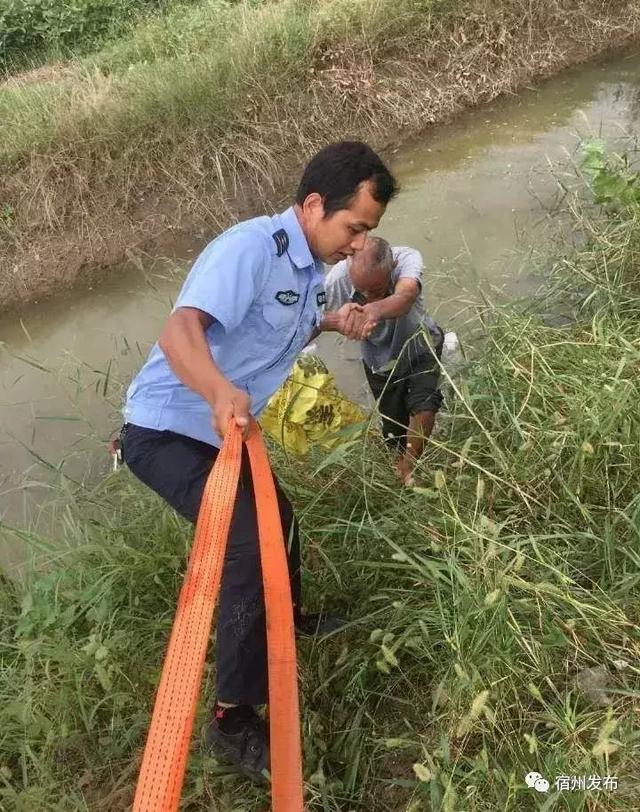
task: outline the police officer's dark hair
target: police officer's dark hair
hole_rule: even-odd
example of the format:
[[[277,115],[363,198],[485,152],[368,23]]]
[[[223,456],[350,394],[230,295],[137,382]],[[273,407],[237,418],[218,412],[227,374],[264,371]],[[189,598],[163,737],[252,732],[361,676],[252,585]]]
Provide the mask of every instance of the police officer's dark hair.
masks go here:
[[[370,181],[372,185],[372,193],[375,200],[385,205],[397,192],[397,182],[378,155],[365,143],[357,141],[343,141],[327,145],[310,160],[305,169],[296,194],[296,203],[302,205],[307,196],[317,192],[322,198],[326,217],[342,209],[348,208],[362,182]]]

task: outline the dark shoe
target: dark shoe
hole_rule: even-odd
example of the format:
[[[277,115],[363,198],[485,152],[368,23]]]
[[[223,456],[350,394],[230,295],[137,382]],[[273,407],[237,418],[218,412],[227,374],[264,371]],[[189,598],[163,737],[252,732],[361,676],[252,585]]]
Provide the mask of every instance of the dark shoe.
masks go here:
[[[313,614],[302,614],[300,618],[295,624],[296,632],[301,635],[316,636],[323,636],[342,628],[350,621],[332,615],[321,613],[315,613]]]
[[[234,765],[239,771],[257,784],[264,786],[269,785],[269,777],[270,757],[266,722],[256,712],[252,707],[248,706],[245,716],[234,725],[234,733],[227,733],[221,730],[218,720],[214,717],[208,727],[206,735],[207,746],[212,750],[213,754]]]

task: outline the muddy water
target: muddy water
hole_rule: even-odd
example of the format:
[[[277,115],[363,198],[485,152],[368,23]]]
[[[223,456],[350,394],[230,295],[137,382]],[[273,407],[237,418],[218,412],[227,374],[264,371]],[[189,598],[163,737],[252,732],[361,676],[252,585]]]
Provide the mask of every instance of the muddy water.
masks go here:
[[[627,132],[638,132],[640,121],[640,56],[628,56],[573,70],[537,88],[463,116],[454,125],[440,127],[393,155],[393,168],[401,183],[402,193],[390,207],[378,232],[394,243],[420,248],[426,261],[425,285],[427,305],[443,326],[463,332],[483,289],[485,296],[516,295],[532,283],[520,272],[528,252],[543,245],[550,230],[546,210],[559,189],[548,167],[569,166],[582,136],[599,136],[613,142]],[[108,458],[99,451],[119,423],[120,389],[142,363],[163,322],[194,252],[183,251],[182,262],[123,268],[114,280],[93,290],[75,293],[23,312],[20,318],[2,320],[0,333],[0,518],[13,526],[37,526],[51,491],[46,484],[68,476],[70,482],[87,481],[108,467]],[[366,399],[357,345],[324,335],[318,345],[345,392],[360,400]],[[0,549],[0,561],[10,565],[22,557],[14,542]]]

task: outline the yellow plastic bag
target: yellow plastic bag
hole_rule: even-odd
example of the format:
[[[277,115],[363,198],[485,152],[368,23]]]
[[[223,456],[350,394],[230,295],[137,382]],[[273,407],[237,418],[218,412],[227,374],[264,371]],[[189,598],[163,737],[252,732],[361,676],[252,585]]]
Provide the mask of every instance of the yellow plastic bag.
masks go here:
[[[302,354],[297,359],[290,375],[281,387],[271,398],[260,419],[263,429],[288,452],[303,456],[313,444],[331,448],[339,444],[342,439],[338,432],[345,427],[364,422],[367,416],[358,406],[342,396],[335,384],[334,379],[321,359],[312,354]]]

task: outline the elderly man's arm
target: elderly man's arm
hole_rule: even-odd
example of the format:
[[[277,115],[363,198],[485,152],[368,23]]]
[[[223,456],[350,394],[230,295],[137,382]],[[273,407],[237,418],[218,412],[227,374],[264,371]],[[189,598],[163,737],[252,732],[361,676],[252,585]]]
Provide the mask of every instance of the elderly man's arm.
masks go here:
[[[402,317],[408,313],[415,302],[420,290],[419,283],[416,279],[400,278],[396,283],[393,294],[379,300],[364,305],[363,310],[371,320],[377,322],[385,319]]]

